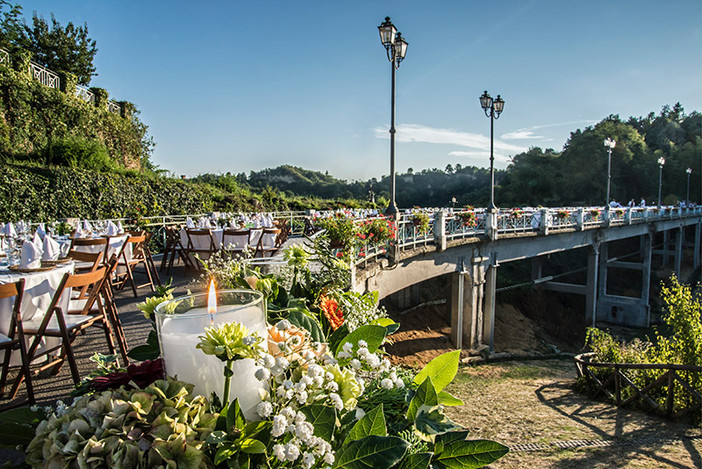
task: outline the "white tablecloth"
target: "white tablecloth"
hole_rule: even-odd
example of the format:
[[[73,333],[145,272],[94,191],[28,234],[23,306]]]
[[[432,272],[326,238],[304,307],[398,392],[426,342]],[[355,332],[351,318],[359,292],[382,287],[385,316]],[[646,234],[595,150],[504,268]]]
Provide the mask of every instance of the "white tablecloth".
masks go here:
[[[209,249],[209,241],[206,237],[202,236],[193,236],[193,246],[197,249]],[[221,249],[222,240],[223,236],[223,229],[211,229],[211,233],[212,233],[216,250]],[[188,244],[188,237],[185,229],[181,229],[180,232],[181,243],[184,248],[187,248]]]
[[[21,307],[22,320],[30,320],[45,314],[58,287],[65,273],[73,273],[74,263],[70,262],[59,266],[49,271],[26,273],[11,272],[4,267],[0,269],[0,284],[15,282],[22,278],[26,279]],[[12,309],[15,301],[14,297],[0,300],[0,331],[7,336],[12,315]],[[53,347],[61,343],[59,338],[45,338],[45,344],[39,346],[37,354],[47,347]],[[70,295],[66,294],[62,298],[59,305],[63,311],[67,311]],[[18,351],[12,355],[11,364],[16,365],[22,364]],[[31,344],[34,336],[26,337],[27,347]],[[4,351],[0,351],[0,360],[4,359]]]

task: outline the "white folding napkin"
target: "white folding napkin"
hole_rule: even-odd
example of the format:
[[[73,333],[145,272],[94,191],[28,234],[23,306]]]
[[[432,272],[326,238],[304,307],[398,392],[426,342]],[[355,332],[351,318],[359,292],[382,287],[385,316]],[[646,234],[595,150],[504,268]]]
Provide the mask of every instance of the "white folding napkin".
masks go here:
[[[119,228],[110,220],[108,220],[107,225],[105,232],[106,235],[110,236],[114,236],[118,234],[119,234]]]
[[[39,234],[35,233],[32,239],[32,241],[35,245],[40,246],[44,245],[43,244],[41,237],[40,238]]]
[[[83,223],[83,231],[88,232],[92,232],[93,230],[93,228],[90,222],[86,219]]]
[[[37,246],[31,240],[26,240],[22,246],[19,267],[23,269],[33,269],[41,267],[41,255],[42,257],[41,247]]]
[[[70,250],[71,244],[71,242],[65,242],[60,245],[60,257],[65,258],[63,257],[67,257]]]
[[[16,236],[17,232],[16,232],[14,224],[11,222],[7,222],[5,226],[3,228],[3,233],[7,235],[12,237]]]
[[[121,223],[122,222],[118,220],[117,226],[118,230],[118,234],[124,233],[124,229]]]
[[[39,223],[35,233],[36,234],[43,240],[46,235],[45,223]]]
[[[195,225],[191,217],[187,217],[186,220],[186,227],[189,228],[195,228]]]
[[[74,238],[80,238],[84,237],[84,234],[82,230],[80,225],[79,224],[76,228],[74,235]]]
[[[49,261],[55,261],[58,259],[61,252],[61,246],[54,239],[49,236],[45,236],[43,242],[43,249],[42,260]],[[71,243],[65,243],[70,244]]]

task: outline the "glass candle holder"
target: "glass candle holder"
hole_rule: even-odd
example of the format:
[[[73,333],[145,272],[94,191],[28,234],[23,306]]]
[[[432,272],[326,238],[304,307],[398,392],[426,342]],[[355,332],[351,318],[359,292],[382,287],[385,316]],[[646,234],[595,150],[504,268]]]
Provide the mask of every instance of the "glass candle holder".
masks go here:
[[[247,327],[250,334],[256,333],[266,341],[267,337],[266,318],[263,293],[251,290],[225,290],[216,292],[217,308],[215,313],[208,312],[208,293],[202,293],[179,297],[162,303],[155,310],[156,322],[161,354],[167,374],[194,385],[193,392],[210,398],[212,391],[216,393],[224,405],[237,397],[242,410],[248,420],[258,419],[254,409],[261,400],[262,383],[253,376],[258,366],[253,359],[242,359],[233,361],[230,396],[223,396],[224,384],[224,362],[212,355],[207,355],[196,347],[206,328],[216,324],[238,322]]]

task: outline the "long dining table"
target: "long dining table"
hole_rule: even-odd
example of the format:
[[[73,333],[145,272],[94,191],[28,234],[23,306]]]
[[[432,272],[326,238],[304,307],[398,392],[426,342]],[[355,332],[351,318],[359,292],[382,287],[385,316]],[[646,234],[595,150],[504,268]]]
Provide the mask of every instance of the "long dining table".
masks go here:
[[[72,261],[57,265],[50,269],[42,269],[31,271],[14,271],[5,266],[0,267],[0,284],[15,282],[22,278],[26,281],[20,310],[23,321],[40,318],[45,314],[58,287],[65,273],[73,273],[75,265]],[[0,331],[7,336],[12,316],[12,310],[15,298],[0,299]],[[60,344],[60,338],[45,338],[36,353],[40,355],[42,350]],[[63,295],[59,305],[63,311],[68,310],[70,295]],[[13,353],[10,364],[17,365],[21,364],[19,353]],[[33,337],[26,337],[27,345],[32,341]],[[4,351],[0,351],[0,360],[4,359]]]

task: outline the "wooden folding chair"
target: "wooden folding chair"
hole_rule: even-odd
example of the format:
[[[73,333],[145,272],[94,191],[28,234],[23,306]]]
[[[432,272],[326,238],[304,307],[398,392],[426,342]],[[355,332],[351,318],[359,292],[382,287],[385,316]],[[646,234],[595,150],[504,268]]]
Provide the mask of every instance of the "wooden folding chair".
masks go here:
[[[250,230],[225,229],[223,230],[222,245],[222,251],[228,255],[231,256],[243,253],[249,246],[249,242]]]
[[[5,350],[5,355],[0,376],[0,397],[4,394],[5,387],[9,371],[12,350],[19,350],[21,358],[21,366],[8,398],[14,399],[21,383],[24,378],[27,390],[27,401],[22,401],[7,407],[15,407],[27,403],[31,405],[35,403],[34,391],[29,369],[30,361],[28,357],[25,341],[24,331],[20,309],[24,288],[25,279],[21,279],[15,283],[0,284],[0,299],[15,297],[10,324],[9,326],[8,335],[0,334],[0,349]]]
[[[75,262],[74,271],[77,273],[93,272],[101,265],[104,254],[102,251],[96,253],[79,251],[69,251],[68,256]]]
[[[147,235],[143,233],[139,235],[131,235],[127,241],[123,246],[118,256],[117,269],[114,280],[114,284],[119,290],[123,289],[128,280],[131,285],[134,296],[138,297],[137,289],[148,286],[155,292],[155,286],[154,277],[160,286],[160,281],[147,245]],[[137,285],[134,277],[134,271],[139,265],[143,265],[148,281],[142,285]]]
[[[201,266],[197,262],[192,256],[197,255],[202,260],[206,260],[217,251],[216,244],[212,233],[210,229],[192,229],[186,228],[186,233],[188,240],[186,251],[186,255],[195,269],[199,270]]]
[[[180,230],[179,226],[174,225],[165,227],[166,243],[160,269],[161,272],[166,267],[166,273],[169,274],[175,260],[178,258],[182,260],[187,269],[189,266],[189,260],[185,253],[185,249],[181,243]]]
[[[72,240],[69,252],[76,252],[95,253],[102,252],[103,256],[103,260],[107,261],[109,246],[109,239],[105,237],[101,237],[99,238],[75,238]]]
[[[268,253],[272,254],[279,249],[278,239],[282,229],[274,228],[265,228],[260,238],[256,251],[256,255],[260,254],[263,259]]]
[[[107,267],[103,266],[94,271],[80,274],[65,273],[62,279],[49,307],[43,317],[24,322],[24,334],[35,336],[27,352],[30,362],[35,359],[37,350],[44,337],[55,337],[61,339],[61,344],[43,351],[42,355],[51,353],[61,349],[61,355],[42,366],[41,370],[53,367],[52,373],[57,374],[64,362],[68,361],[74,383],[79,385],[80,377],[73,350],[73,342],[78,334],[91,326],[98,326],[103,328],[110,354],[114,354],[115,350],[111,325],[104,308],[98,308],[97,314],[93,314],[93,306],[97,300],[106,277]],[[64,311],[59,305],[64,295],[69,295],[72,289],[83,292],[79,297],[69,300],[74,306],[78,305],[78,309],[74,312],[69,305],[68,311]]]

